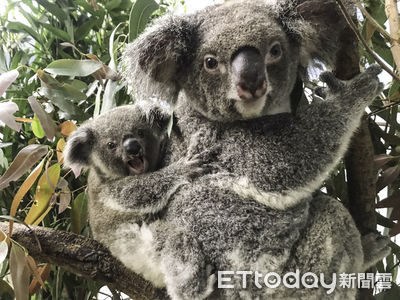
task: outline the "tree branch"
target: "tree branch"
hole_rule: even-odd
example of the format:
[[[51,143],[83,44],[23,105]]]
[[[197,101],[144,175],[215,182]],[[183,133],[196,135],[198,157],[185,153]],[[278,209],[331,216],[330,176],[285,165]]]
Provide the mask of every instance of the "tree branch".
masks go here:
[[[13,234],[11,238],[18,242],[27,249],[30,255],[40,262],[53,264],[62,267],[71,272],[77,275],[86,277],[103,283],[112,288],[125,293],[133,299],[143,300],[158,299],[169,299],[165,290],[154,288],[151,283],[145,280],[125,267],[121,262],[111,255],[109,251],[101,244],[96,241],[73,233],[42,227],[31,226],[32,230],[36,235],[42,249],[40,249],[33,233],[23,225],[19,224],[14,224]],[[9,229],[9,222],[0,222],[0,230],[7,233]]]
[[[362,235],[370,232],[376,229],[375,201],[376,187],[376,176],[373,164],[374,149],[368,124],[368,117],[364,116],[361,124],[358,130],[354,136],[345,158],[345,162],[347,174],[349,200],[348,207],[353,218],[359,230]],[[336,0],[340,7],[350,27],[345,28],[341,33],[340,38],[340,42],[341,48],[336,57],[336,66],[335,75],[342,80],[347,80],[352,78],[360,72],[359,65],[359,58],[357,38],[364,44],[364,42],[354,22],[348,13],[347,13],[341,0]],[[373,299],[373,289],[360,289],[358,299]]]

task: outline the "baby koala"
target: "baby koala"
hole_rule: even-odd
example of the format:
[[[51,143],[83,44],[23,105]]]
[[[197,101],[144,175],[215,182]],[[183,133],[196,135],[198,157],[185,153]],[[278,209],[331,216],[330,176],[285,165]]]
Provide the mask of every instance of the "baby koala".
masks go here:
[[[90,224],[94,238],[104,244],[117,257],[136,257],[137,261],[129,259],[124,263],[146,278],[150,278],[156,285],[163,286],[165,281],[159,278],[161,273],[158,269],[155,259],[152,255],[152,245],[147,237],[150,233],[146,224],[156,219],[155,215],[167,204],[172,191],[188,181],[191,176],[201,170],[197,165],[199,160],[182,160],[163,169],[164,179],[159,181],[160,176],[153,172],[159,168],[167,138],[167,129],[170,118],[169,109],[148,101],[116,108],[85,123],[69,137],[64,153],[65,159],[65,167],[89,169],[88,184],[89,201],[88,205]],[[132,193],[132,188],[125,192],[124,187],[133,185],[133,191],[140,191],[136,195]],[[155,270],[150,270],[145,267],[150,263],[155,266]],[[124,228],[119,227],[124,223]]]

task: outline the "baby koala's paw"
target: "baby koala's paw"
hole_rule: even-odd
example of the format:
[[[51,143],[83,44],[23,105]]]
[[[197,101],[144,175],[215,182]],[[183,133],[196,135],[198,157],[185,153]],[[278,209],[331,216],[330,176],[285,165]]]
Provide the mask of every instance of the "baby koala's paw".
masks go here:
[[[196,156],[194,156],[190,158],[183,158],[181,159],[175,163],[175,172],[179,175],[184,177],[185,178],[190,180],[203,175],[207,173],[207,169],[205,165],[201,159]]]
[[[185,172],[188,177],[192,179],[211,173],[215,169],[215,165],[214,161],[215,161],[216,152],[212,149],[213,150],[207,150],[202,152],[198,154],[193,155],[189,158],[183,159],[183,164],[186,171]]]

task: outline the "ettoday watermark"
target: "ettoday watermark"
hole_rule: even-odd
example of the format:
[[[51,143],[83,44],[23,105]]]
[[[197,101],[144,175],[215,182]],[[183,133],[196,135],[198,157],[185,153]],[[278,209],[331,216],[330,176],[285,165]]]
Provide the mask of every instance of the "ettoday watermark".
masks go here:
[[[392,278],[392,273],[380,273],[376,274],[372,273],[351,273],[331,274],[330,278],[325,278],[325,274],[315,274],[311,272],[307,272],[302,275],[298,269],[294,272],[288,272],[282,276],[275,272],[271,272],[264,274],[257,271],[218,271],[218,288],[223,289],[229,289],[238,288],[247,289],[250,284],[252,284],[259,289],[266,288],[274,289],[283,285],[286,288],[295,289],[304,288],[308,289],[321,287],[325,289],[327,294],[332,294],[337,287],[344,288],[374,288],[382,290],[391,288]]]

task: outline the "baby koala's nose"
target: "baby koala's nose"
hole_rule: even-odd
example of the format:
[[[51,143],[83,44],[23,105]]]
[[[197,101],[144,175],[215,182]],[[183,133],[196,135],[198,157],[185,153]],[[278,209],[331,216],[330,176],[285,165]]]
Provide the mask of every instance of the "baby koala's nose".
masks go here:
[[[136,139],[130,138],[126,140],[125,140],[123,144],[123,146],[127,154],[132,155],[137,155],[141,154],[142,150],[142,146],[141,145]]]

